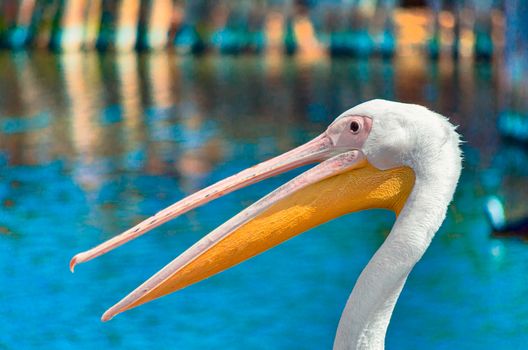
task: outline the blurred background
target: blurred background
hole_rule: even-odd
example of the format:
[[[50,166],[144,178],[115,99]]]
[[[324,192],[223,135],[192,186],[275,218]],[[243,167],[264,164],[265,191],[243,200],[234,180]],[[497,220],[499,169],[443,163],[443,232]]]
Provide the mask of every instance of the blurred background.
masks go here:
[[[213,278],[122,315],[108,323],[99,322],[101,313],[212,229],[304,169],[251,186],[191,212],[105,256],[77,268],[73,276],[68,269],[69,259],[76,253],[96,245],[198,189],[294,147],[319,134],[339,113],[365,100],[380,98],[422,104],[449,117],[464,137],[464,172],[444,225],[410,277],[395,310],[385,343],[389,349],[522,349],[528,340],[528,248],[520,221],[528,216],[528,2],[522,0],[410,1],[382,0],[312,1],[31,0],[1,0],[0,5],[0,331],[0,349],[46,348],[271,349],[331,349],[339,317],[358,274],[385,238],[395,220],[393,214],[379,210],[357,213],[332,221]]]

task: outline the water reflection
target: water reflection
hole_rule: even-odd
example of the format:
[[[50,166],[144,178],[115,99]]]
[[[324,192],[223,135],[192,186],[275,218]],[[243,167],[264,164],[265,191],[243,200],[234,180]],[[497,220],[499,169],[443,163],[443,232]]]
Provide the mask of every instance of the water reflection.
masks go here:
[[[3,156],[11,166],[45,164],[55,160],[65,161],[72,170],[76,182],[86,191],[98,191],[107,181],[123,172],[138,172],[154,175],[172,175],[187,183],[185,192],[190,192],[208,182],[208,177],[224,159],[245,152],[229,141],[234,138],[254,144],[254,158],[261,159],[286,150],[313,135],[344,109],[365,100],[376,97],[421,103],[450,116],[461,128],[465,138],[474,150],[469,150],[467,163],[484,169],[494,164],[493,159],[503,145],[494,122],[509,101],[500,88],[497,70],[489,64],[475,64],[463,60],[457,64],[450,60],[430,61],[421,56],[397,57],[394,63],[378,60],[321,60],[307,62],[300,59],[276,57],[213,57],[191,58],[174,56],[164,52],[147,55],[130,54],[106,55],[72,53],[60,56],[15,54],[1,54],[0,59],[6,68],[2,72],[2,79],[11,83],[0,87],[3,100],[0,105],[2,137],[0,141]],[[513,156],[514,163],[520,157]]]
[[[511,346],[524,345],[526,331],[525,278],[527,249],[525,243],[492,240],[482,210],[483,198],[493,193],[507,199],[507,212],[513,216],[528,212],[525,201],[527,194],[526,148],[500,138],[495,124],[510,101],[494,66],[447,58],[432,62],[422,56],[395,57],[394,61],[268,57],[205,56],[198,58],[176,56],[163,52],[148,54],[114,54],[74,53],[57,56],[41,53],[30,55],[0,53],[0,79],[10,84],[0,84],[0,250],[8,252],[0,262],[0,279],[12,288],[0,292],[0,312],[15,321],[0,327],[0,346],[51,344],[59,346],[109,346],[136,347],[144,344],[184,348],[205,348],[215,344],[230,348],[273,347],[329,348],[341,309],[358,273],[384,238],[394,218],[381,212],[367,212],[340,219],[313,231],[319,232],[290,242],[227,273],[104,325],[96,320],[101,311],[200,237],[242,208],[285,181],[292,174],[272,179],[188,214],[106,258],[92,262],[72,277],[66,269],[70,255],[117,233],[189,193],[301,143],[318,134],[335,116],[356,103],[378,97],[424,104],[452,118],[465,138],[465,171],[445,226],[412,276],[395,313],[387,341],[389,347],[471,347],[500,344],[507,332]],[[203,337],[204,329],[217,328],[213,337]],[[163,341],[151,338],[152,331],[167,335]],[[350,226],[373,234],[350,234]],[[284,261],[290,268],[277,269],[276,261]],[[57,304],[68,306],[57,312]],[[250,334],[241,341],[239,334]]]

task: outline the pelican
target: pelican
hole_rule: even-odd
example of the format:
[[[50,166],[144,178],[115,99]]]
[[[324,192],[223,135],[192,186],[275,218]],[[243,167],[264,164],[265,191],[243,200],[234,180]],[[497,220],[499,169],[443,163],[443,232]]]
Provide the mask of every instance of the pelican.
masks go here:
[[[396,220],[388,236],[359,276],[340,318],[333,349],[384,349],[385,335],[394,307],[409,274],[414,266],[421,258],[444,219],[461,172],[460,136],[448,119],[421,106],[377,99],[365,102],[340,114],[322,134],[303,145],[218,182],[183,199],[127,231],[90,250],[78,254],[72,258],[70,265],[72,272],[76,264],[90,260],[190,210],[233,191],[294,168],[312,163],[318,164],[280,187],[241,212],[204,237],[103,314],[102,320],[107,321],[122,312],[183,288],[229,268],[311,228],[345,214],[372,208],[384,208],[395,212]]]

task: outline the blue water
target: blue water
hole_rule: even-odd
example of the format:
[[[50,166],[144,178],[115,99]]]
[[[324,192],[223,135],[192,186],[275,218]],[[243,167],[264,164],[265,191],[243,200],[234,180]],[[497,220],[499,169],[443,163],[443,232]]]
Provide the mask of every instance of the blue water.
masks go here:
[[[230,270],[184,290],[125,313],[106,323],[99,322],[101,313],[208,232],[251,203],[302,171],[298,170],[242,190],[189,213],[107,255],[77,267],[74,275],[67,270],[70,257],[120,232],[149,215],[200,188],[293,147],[318,134],[341,111],[361,101],[376,97],[421,103],[452,117],[464,137],[465,165],[461,183],[442,229],[411,275],[397,305],[386,337],[388,349],[524,349],[528,336],[528,245],[518,239],[494,240],[481,210],[485,196],[493,193],[505,199],[508,216],[527,214],[528,174],[526,149],[499,139],[495,120],[505,107],[493,67],[445,62],[430,64],[419,57],[399,58],[395,63],[320,60],[316,61],[254,57],[224,57],[180,58],[165,54],[120,56],[87,54],[57,56],[0,54],[0,316],[0,349],[38,348],[205,349],[330,349],[341,311],[359,273],[386,236],[394,220],[393,214],[379,210],[352,214],[318,227]]]

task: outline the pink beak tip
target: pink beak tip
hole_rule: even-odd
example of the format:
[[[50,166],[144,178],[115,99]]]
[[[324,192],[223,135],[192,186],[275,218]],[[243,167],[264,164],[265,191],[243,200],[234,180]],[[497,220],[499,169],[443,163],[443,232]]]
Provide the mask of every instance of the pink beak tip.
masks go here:
[[[115,316],[110,313],[110,310],[107,311],[102,315],[101,320],[102,322],[106,322],[111,320],[111,319]]]
[[[70,269],[71,272],[74,273],[74,269],[77,263],[77,256],[78,255],[74,256],[71,260],[69,265]]]

